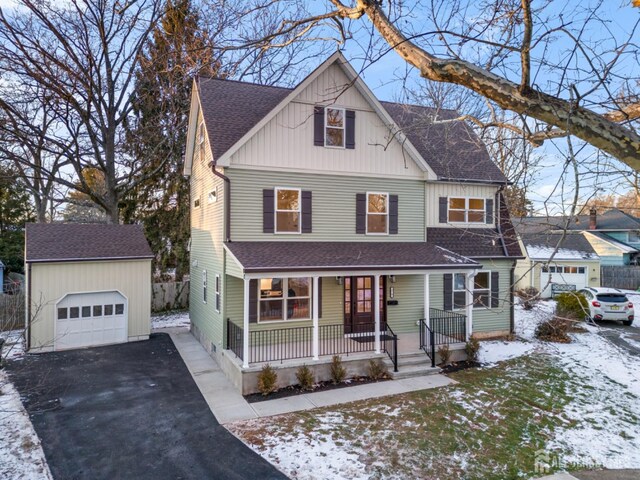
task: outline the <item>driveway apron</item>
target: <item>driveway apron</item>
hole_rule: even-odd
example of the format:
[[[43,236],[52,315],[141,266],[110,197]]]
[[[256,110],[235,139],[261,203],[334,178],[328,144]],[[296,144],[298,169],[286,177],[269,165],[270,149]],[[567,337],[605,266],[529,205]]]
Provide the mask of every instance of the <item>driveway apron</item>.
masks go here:
[[[286,477],[221,426],[212,414],[168,334],[153,334],[149,341],[71,351],[26,356],[23,360],[12,362],[8,369],[40,438],[53,475],[57,479],[277,479]]]

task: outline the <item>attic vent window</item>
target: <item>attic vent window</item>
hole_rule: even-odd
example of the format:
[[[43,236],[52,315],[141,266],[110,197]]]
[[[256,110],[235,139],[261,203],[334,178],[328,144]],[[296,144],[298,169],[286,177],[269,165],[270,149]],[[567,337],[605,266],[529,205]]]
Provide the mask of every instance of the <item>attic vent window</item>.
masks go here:
[[[345,110],[340,108],[326,108],[325,113],[325,146],[344,148],[345,132]]]

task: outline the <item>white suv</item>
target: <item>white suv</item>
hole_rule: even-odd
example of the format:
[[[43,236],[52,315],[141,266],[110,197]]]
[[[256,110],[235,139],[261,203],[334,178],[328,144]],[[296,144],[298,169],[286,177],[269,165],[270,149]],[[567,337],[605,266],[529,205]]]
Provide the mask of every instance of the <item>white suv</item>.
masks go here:
[[[624,325],[631,326],[634,319],[634,305],[629,300],[625,293],[620,290],[611,288],[600,288],[588,287],[578,292],[585,296],[588,302],[590,311],[589,317],[594,320],[607,320],[622,321]]]

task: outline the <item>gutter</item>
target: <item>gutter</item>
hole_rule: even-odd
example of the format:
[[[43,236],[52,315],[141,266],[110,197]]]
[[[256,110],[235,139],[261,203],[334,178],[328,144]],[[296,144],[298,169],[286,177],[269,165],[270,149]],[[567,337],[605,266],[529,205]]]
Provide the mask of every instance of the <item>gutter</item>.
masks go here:
[[[225,196],[224,209],[225,226],[224,231],[225,242],[231,242],[231,211],[230,198],[231,182],[229,178],[225,175],[221,173],[216,170],[216,164],[215,160],[209,164],[214,175],[222,179],[225,183],[225,188],[224,192]]]

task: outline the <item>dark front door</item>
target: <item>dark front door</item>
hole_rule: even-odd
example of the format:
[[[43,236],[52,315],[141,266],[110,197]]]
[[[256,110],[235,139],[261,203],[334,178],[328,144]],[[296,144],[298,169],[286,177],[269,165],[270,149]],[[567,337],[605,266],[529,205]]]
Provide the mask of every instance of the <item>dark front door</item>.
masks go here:
[[[374,321],[374,280],[373,276],[365,276],[361,277],[344,277],[344,305],[345,333],[374,332],[375,328]],[[381,277],[380,286],[380,316],[381,330],[385,329],[386,310],[385,285],[385,277]]]

